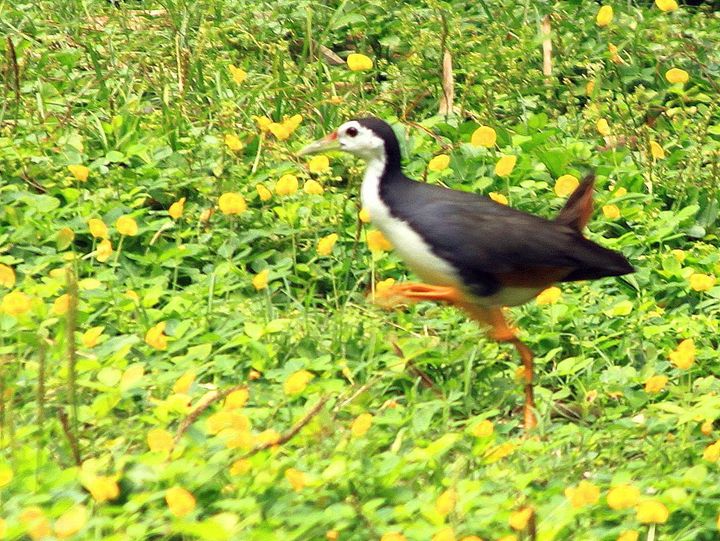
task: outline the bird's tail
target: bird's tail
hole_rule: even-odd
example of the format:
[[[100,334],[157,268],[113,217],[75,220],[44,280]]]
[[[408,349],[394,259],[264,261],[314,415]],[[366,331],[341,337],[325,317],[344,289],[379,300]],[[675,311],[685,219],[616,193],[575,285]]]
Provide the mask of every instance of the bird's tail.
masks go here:
[[[571,195],[564,206],[559,213],[555,220],[556,222],[570,227],[580,232],[584,229],[592,214],[593,210],[593,192],[595,176],[592,172],[583,179],[582,183],[578,187]]]

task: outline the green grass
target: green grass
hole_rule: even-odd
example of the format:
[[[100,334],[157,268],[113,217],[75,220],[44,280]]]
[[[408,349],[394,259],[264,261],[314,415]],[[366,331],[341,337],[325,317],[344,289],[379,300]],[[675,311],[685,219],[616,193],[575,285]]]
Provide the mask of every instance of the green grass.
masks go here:
[[[596,26],[596,3],[510,1],[346,2],[127,2],[116,8],[99,0],[0,4],[0,277],[0,539],[204,539],[365,541],[400,531],[408,541],[441,541],[473,535],[495,541],[513,533],[510,514],[528,505],[537,513],[538,539],[611,540],[632,529],[644,540],[716,540],[720,485],[713,421],[720,417],[718,205],[720,201],[720,18],[711,9],[685,7],[667,14],[649,3],[613,2],[614,19],[606,29]],[[312,174],[294,152],[347,119],[367,113],[395,124],[410,176],[468,191],[504,194],[513,207],[550,217],[564,204],[553,189],[559,176],[597,172],[596,213],[586,234],[603,245],[623,252],[638,270],[626,278],[564,285],[558,302],[512,309],[512,318],[537,356],[538,430],[524,438],[516,355],[511,348],[487,340],[474,323],[454,309],[423,303],[401,311],[382,311],[365,296],[381,279],[413,279],[395,253],[370,253],[358,214],[362,163],[332,154],[328,171]],[[666,523],[641,524],[634,505],[616,510],[607,505],[608,490],[626,482],[640,489],[641,500],[658,501],[670,512]],[[438,117],[443,42],[454,57],[454,114]],[[372,70],[355,72],[322,59],[321,46],[344,58],[353,51],[373,58]],[[255,116],[279,122],[298,113],[303,121],[286,141],[259,129]],[[86,222],[94,217],[107,223],[113,252],[102,262]],[[551,14],[554,73],[543,76],[540,23]],[[678,369],[669,356],[683,339],[695,340],[693,365]],[[220,194],[240,192],[248,210],[228,216],[217,207]],[[480,124],[497,130],[496,148],[474,148],[470,136]],[[600,490],[575,508],[567,495],[584,479]],[[284,197],[274,192],[275,182],[288,173],[299,178],[299,192]],[[519,157],[509,178],[494,175],[495,163],[503,153]],[[121,215],[137,220],[138,234],[122,236],[114,225]],[[451,156],[448,170],[427,171],[428,160],[442,152]],[[645,392],[645,381],[653,375],[667,376],[668,384],[658,393]],[[316,243],[333,232],[339,237],[330,255],[319,255]],[[686,84],[669,84],[664,75],[673,66],[690,74]],[[247,404],[228,410],[226,395],[247,388]],[[303,185],[310,177],[323,184],[323,195],[304,194]],[[709,288],[692,289],[692,274],[716,279]],[[155,347],[146,341],[148,329],[166,324]],[[184,196],[183,216],[173,220],[167,209]],[[68,165],[89,167],[87,181],[76,179]],[[478,437],[473,430],[487,418],[494,433]],[[365,434],[354,420],[369,412],[373,421]],[[245,81],[234,82],[230,64],[248,72]],[[269,270],[267,287],[255,288],[252,279]],[[225,136],[238,136],[244,148],[230,151]],[[602,138],[595,126],[606,118],[612,134]],[[649,142],[661,144],[665,158],[653,159]],[[448,488],[457,495],[453,506],[439,500]],[[270,200],[260,200],[258,183],[274,191]],[[102,326],[96,345],[84,333]],[[616,44],[620,63],[607,50]]]

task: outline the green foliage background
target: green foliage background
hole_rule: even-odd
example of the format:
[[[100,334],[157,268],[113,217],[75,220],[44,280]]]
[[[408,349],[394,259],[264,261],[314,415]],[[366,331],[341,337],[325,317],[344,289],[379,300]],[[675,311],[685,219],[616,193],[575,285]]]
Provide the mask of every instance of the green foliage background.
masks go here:
[[[29,528],[22,511],[37,505],[52,524],[72,506],[85,505],[88,518],[73,539],[317,539],[366,540],[401,531],[408,540],[428,540],[449,525],[456,535],[496,539],[510,534],[509,513],[528,504],[537,512],[538,539],[613,540],[626,529],[667,541],[718,539],[720,471],[702,454],[718,435],[699,426],[720,416],[718,347],[720,284],[701,292],[689,287],[692,273],[720,276],[718,205],[720,197],[720,17],[707,6],[664,13],[649,3],[613,2],[615,18],[607,28],[597,27],[595,2],[451,1],[176,1],[109,4],[99,0],[52,2],[0,2],[1,67],[0,140],[0,262],[15,269],[16,288],[32,298],[32,310],[17,317],[0,313],[0,474],[0,514],[7,539],[25,539]],[[368,227],[358,221],[360,164],[345,156],[331,156],[331,171],[312,175],[293,152],[349,118],[366,113],[394,122],[402,141],[408,175],[462,190],[505,193],[513,207],[551,217],[564,202],[552,192],[557,176],[598,173],[597,206],[616,204],[622,216],[609,220],[599,211],[589,226],[588,237],[628,255],[638,272],[624,278],[566,285],[558,303],[512,310],[525,342],[537,353],[539,427],[532,437],[522,437],[515,352],[487,340],[462,313],[425,303],[401,312],[382,312],[364,297],[376,279],[405,279],[406,270],[394,253],[371,255],[364,241]],[[320,399],[328,399],[302,430],[281,446],[249,455],[246,472],[232,474],[232,464],[251,449],[231,448],[206,423],[223,402],[195,411],[202,396],[246,385],[250,399],[243,409],[255,437],[269,429],[285,435]],[[667,524],[640,525],[633,510],[612,510],[604,499],[609,487],[630,482],[671,511]],[[288,173],[323,183],[324,195],[298,194],[261,201],[255,188]],[[119,496],[99,503],[83,487],[77,457],[97,473],[118,478]],[[456,113],[438,117],[443,41],[454,58]],[[304,121],[286,142],[259,130],[253,116],[282,119],[299,113]],[[80,280],[76,321],[52,311],[54,300],[68,291],[65,267]],[[243,194],[249,210],[237,216],[200,217],[229,190]],[[114,255],[101,264],[86,223],[100,217],[110,228]],[[342,57],[357,51],[373,58],[374,69],[357,73],[325,60],[321,46]],[[164,497],[171,486],[185,487],[196,499],[195,509],[181,518],[170,513]],[[598,503],[574,509],[564,491],[585,479],[602,489]],[[551,14],[554,70],[551,78],[542,75],[540,20]],[[191,420],[170,454],[148,450],[147,432],[159,428],[173,435]],[[668,356],[686,338],[693,338],[698,352],[691,368],[680,371]],[[481,123],[498,131],[498,149],[477,149],[468,140]],[[166,321],[167,351],[156,350],[143,341],[148,328]],[[282,384],[300,369],[314,375],[304,392],[288,396]],[[436,498],[450,486],[458,492],[458,503],[447,517],[436,510]],[[519,156],[510,178],[496,178],[493,167],[501,153]],[[122,238],[112,225],[123,214],[137,219],[139,235]],[[374,415],[366,435],[352,437],[351,423],[362,412]],[[651,375],[667,375],[670,383],[658,394],[645,393],[644,382]],[[317,254],[317,240],[334,232],[340,237],[330,257]],[[80,335],[93,326],[105,327],[99,345],[84,348]],[[442,151],[451,155],[450,169],[429,173],[427,162]],[[670,85],[663,75],[673,66],[689,72],[689,83]],[[478,439],[471,430],[483,418],[494,422],[494,434]],[[289,467],[305,473],[305,486],[295,491],[285,475]],[[90,167],[89,179],[79,183],[67,169],[75,163]],[[187,198],[182,218],[172,220],[166,209],[181,197]],[[191,370],[196,376],[186,393],[173,391],[176,381]],[[245,148],[233,153],[222,142],[227,134],[239,135]],[[256,291],[251,278],[268,268],[269,287]],[[664,147],[666,158],[654,160],[648,151],[651,140]],[[604,140],[594,126],[605,117],[613,132]],[[248,72],[238,85],[227,67],[232,64]],[[617,45],[621,63],[613,62],[609,44]],[[498,460],[497,448],[513,451]]]

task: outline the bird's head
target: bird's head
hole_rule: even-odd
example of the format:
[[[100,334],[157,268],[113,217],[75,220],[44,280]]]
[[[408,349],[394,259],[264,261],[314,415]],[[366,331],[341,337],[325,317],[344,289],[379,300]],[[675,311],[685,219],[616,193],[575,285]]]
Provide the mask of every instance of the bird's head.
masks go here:
[[[396,137],[390,125],[379,119],[370,117],[351,120],[345,123],[324,138],[314,142],[300,150],[298,155],[303,155],[338,150],[347,152],[367,161],[378,160],[387,161],[389,157],[397,156],[399,162],[399,145]]]

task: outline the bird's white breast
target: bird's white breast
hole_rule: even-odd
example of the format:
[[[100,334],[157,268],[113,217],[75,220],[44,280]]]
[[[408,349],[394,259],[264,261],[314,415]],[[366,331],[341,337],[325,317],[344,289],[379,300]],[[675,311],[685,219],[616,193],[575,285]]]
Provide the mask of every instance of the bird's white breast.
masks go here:
[[[363,205],[369,213],[371,220],[393,245],[395,250],[410,268],[414,272],[422,279],[430,284],[456,286],[460,284],[455,268],[445,261],[434,254],[424,239],[405,222],[391,215],[390,210],[380,197],[380,178],[383,172],[385,163],[383,159],[373,159],[368,162],[361,189],[361,198]]]

